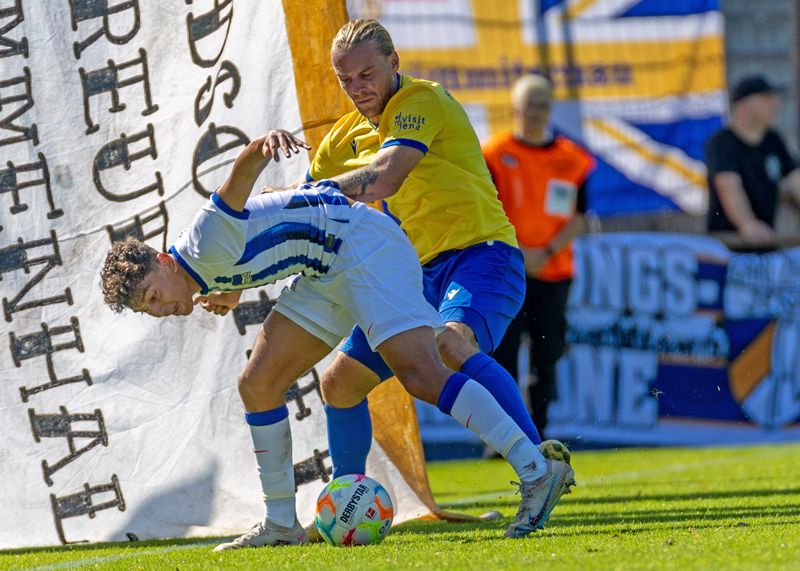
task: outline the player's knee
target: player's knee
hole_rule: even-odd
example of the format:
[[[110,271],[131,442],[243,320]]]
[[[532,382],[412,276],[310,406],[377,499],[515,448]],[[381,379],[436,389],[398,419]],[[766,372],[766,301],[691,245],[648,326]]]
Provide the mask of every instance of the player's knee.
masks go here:
[[[328,368],[324,371],[320,380],[320,388],[324,402],[329,405],[338,408],[348,408],[359,404],[368,394],[372,389],[380,383],[380,379],[371,371],[360,363],[340,354]]]
[[[323,374],[320,380],[320,388],[324,402],[329,405],[338,408],[346,408],[352,406],[360,401],[353,403],[352,390],[349,388],[345,378],[332,372],[329,368]]]
[[[281,397],[283,391],[281,386],[267,375],[262,373],[245,369],[238,375],[238,388],[240,395],[245,402],[258,402],[271,401],[275,400],[276,396]]]

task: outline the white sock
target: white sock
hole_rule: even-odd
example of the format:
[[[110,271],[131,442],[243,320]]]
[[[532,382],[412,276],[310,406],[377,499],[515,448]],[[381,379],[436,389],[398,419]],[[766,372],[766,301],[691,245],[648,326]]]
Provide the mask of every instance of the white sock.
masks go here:
[[[475,433],[487,444],[499,452],[512,466],[522,482],[529,482],[543,475],[546,470],[545,460],[536,446],[527,438],[522,430],[500,406],[488,390],[474,380],[471,379],[464,383],[451,408],[451,416],[464,426]]]
[[[539,450],[537,446],[532,443],[529,438],[525,437],[516,441],[504,457],[514,467],[521,482],[532,482],[545,474],[546,470],[546,460]]]
[[[293,527],[296,516],[294,467],[292,460],[292,443],[289,420],[285,418],[277,423],[261,426],[249,425],[259,471],[266,511],[266,518],[272,522],[285,527]]]

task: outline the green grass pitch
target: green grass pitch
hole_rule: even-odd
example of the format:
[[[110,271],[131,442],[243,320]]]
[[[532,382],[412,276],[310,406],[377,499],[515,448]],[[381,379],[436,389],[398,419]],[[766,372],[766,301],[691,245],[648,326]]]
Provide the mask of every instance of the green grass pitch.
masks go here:
[[[573,453],[573,461],[579,486],[557,506],[545,530],[523,540],[503,540],[503,532],[516,510],[517,500],[509,483],[514,472],[501,460],[434,463],[428,469],[437,500],[446,508],[476,514],[495,508],[505,516],[501,521],[458,524],[435,522],[411,522],[394,528],[382,545],[354,548],[335,548],[322,544],[213,553],[209,552],[215,541],[179,540],[0,552],[0,569],[267,569],[461,569],[589,570],[600,569],[753,570],[800,569],[800,445],[774,445],[742,448],[633,449]]]

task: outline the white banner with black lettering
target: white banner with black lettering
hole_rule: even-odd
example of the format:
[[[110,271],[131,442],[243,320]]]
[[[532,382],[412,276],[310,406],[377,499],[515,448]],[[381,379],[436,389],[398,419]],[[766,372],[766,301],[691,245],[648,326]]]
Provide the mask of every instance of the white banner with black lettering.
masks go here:
[[[279,289],[247,291],[239,308],[224,320],[199,311],[186,318],[159,320],[132,314],[115,315],[102,304],[98,270],[112,239],[131,233],[162,249],[174,239],[226,174],[224,165],[251,139],[275,127],[294,128],[302,123],[295,98],[294,75],[280,2],[213,0],[187,2],[66,0],[59,2],[15,0],[0,11],[0,287],[5,339],[0,357],[0,507],[0,548],[73,542],[240,533],[263,515],[260,486],[235,382],[255,334]],[[287,394],[292,424],[301,521],[311,522],[314,498],[331,470],[316,369],[304,377]],[[428,511],[375,444],[369,470],[391,489],[402,520]],[[264,181],[283,185],[300,178],[309,164],[305,158],[268,168]]]

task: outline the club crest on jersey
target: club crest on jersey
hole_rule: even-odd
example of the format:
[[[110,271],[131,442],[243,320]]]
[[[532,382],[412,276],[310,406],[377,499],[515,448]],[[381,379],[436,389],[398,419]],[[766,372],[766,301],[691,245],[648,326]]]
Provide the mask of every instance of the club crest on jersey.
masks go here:
[[[782,176],[781,168],[781,164],[780,160],[778,156],[774,154],[771,154],[766,157],[764,165],[766,173],[770,180],[777,183],[781,180]]]
[[[414,130],[419,131],[421,127],[425,124],[426,121],[425,116],[399,112],[394,118],[394,123],[395,127],[401,130]]]
[[[504,152],[501,156],[501,161],[503,165],[509,168],[519,168],[519,162],[517,158],[512,155]]]

